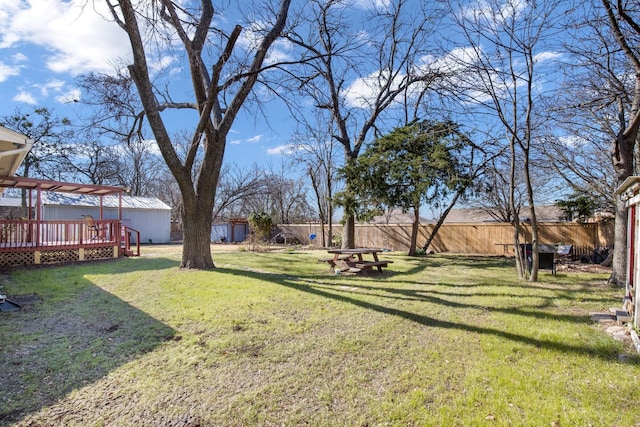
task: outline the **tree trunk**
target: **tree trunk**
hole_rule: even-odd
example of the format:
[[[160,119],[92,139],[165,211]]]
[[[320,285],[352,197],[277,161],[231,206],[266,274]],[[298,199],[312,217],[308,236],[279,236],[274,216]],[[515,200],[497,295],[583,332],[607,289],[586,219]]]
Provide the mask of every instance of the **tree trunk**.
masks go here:
[[[438,220],[422,249],[427,253],[429,247],[445,220],[450,211],[452,210],[460,196],[464,193],[465,189],[461,189],[457,191],[449,205],[443,213]]]
[[[332,247],[333,245],[333,212],[332,201],[329,202],[328,213],[328,220],[327,247]]]
[[[605,260],[600,263],[601,266],[606,267],[611,267],[613,262],[613,259],[614,251],[610,251]]]
[[[632,46],[636,44],[633,37],[640,33],[637,23],[622,3],[602,0],[610,25],[613,34],[618,44],[635,70],[635,80],[632,105],[627,119],[622,98],[618,96],[618,118],[620,126],[620,131],[612,141],[611,148],[611,157],[617,180],[618,187],[623,183],[625,179],[634,173],[633,156],[640,124],[640,59]],[[627,227],[627,211],[619,195],[616,199],[615,216],[615,232],[613,261],[610,282],[622,286],[626,286]],[[625,21],[631,25],[634,33],[628,37],[621,30],[620,21]],[[614,12],[614,5],[618,7]]]
[[[352,214],[347,216],[346,220],[344,222],[343,229],[342,248],[345,249],[355,248],[355,216]]]
[[[291,0],[281,0],[279,9],[275,11],[276,20],[252,51],[253,59],[249,58],[245,68],[238,74],[225,68],[235,48],[242,29],[241,25],[236,25],[228,36],[218,61],[214,63],[209,76],[202,54],[213,30],[211,25],[214,15],[213,2],[202,1],[199,16],[182,16],[174,2],[167,0],[157,1],[162,8],[161,16],[145,17],[141,10],[136,9],[137,3],[130,0],[118,0],[118,5],[107,2],[113,18],[128,34],[134,61],[128,68],[137,89],[147,120],[167,166],[177,181],[183,198],[183,223],[184,241],[181,268],[207,269],[215,267],[211,255],[210,240],[213,206],[226,144],[226,136],[257,81],[270,47],[277,39],[286,23]],[[161,114],[163,110],[158,99],[170,99],[171,95],[162,91],[158,93],[147,63],[147,44],[137,20],[148,25],[156,25],[182,43],[182,54],[188,61],[195,104],[197,108],[199,119],[185,157],[179,156]],[[232,82],[235,94],[226,99],[224,87]],[[221,81],[223,75],[227,81]]]
[[[617,184],[618,188],[627,178],[633,174],[633,155],[635,143],[638,133],[638,115],[636,114],[626,129],[620,132],[612,142],[611,153],[612,163],[616,174]],[[613,253],[612,274],[609,282],[625,287],[626,281],[627,230],[628,213],[624,203],[618,195],[615,204],[615,232]],[[621,124],[624,124],[624,115],[621,102],[619,108],[619,113]],[[636,90],[640,92],[640,76],[636,78]]]
[[[527,265],[526,248],[526,238],[523,246],[525,250],[521,250],[520,241],[519,239],[520,231],[519,219],[517,215],[513,220],[514,232],[514,240],[515,256],[518,279],[522,279],[526,278]]]
[[[199,202],[193,204],[189,204],[190,208],[185,203],[185,210],[183,220],[183,245],[182,260],[179,268],[198,269],[210,269],[215,268],[211,253],[210,240],[210,236],[212,221],[211,213],[213,209],[206,209],[206,207],[201,207]]]
[[[530,178],[529,157],[528,150],[526,150],[525,161],[525,179],[527,190],[528,199],[530,211],[531,231],[532,255],[531,269],[529,279],[530,282],[538,282],[539,262],[539,249],[538,251],[539,239],[538,224],[533,193],[533,189]]]
[[[519,279],[525,279],[526,277],[527,266],[526,245],[526,238],[524,244],[524,250],[521,250],[520,245],[520,220],[518,212],[515,206],[515,148],[513,138],[510,144],[511,155],[510,174],[510,188],[509,205],[510,215],[512,219],[513,229],[514,252],[515,256],[517,273]]]
[[[615,208],[614,243],[613,251],[612,272],[609,282],[621,286],[625,286],[626,280],[626,270],[627,240],[627,231],[628,211],[624,202],[617,196]]]
[[[321,220],[321,246],[323,247],[327,247],[326,244],[325,225],[325,224],[324,220]]]
[[[408,254],[410,256],[415,256],[416,254],[417,240],[418,230],[420,222],[419,209],[419,205],[414,208],[414,216],[411,235],[410,246]]]
[[[330,175],[327,180],[327,215],[328,231],[327,238],[328,242],[327,243],[327,247],[333,247],[333,204],[332,181]]]

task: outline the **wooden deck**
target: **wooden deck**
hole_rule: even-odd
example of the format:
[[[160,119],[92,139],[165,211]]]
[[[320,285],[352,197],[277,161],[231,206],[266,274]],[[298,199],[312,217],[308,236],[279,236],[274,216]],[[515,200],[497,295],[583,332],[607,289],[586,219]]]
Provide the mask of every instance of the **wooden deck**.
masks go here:
[[[0,221],[0,266],[10,266],[49,263],[68,262],[90,259],[115,258],[125,255],[139,255],[139,235],[136,231],[123,226],[119,220],[94,220],[91,225],[84,220],[36,220],[6,219]],[[137,253],[132,250],[131,245],[133,239],[137,248]]]

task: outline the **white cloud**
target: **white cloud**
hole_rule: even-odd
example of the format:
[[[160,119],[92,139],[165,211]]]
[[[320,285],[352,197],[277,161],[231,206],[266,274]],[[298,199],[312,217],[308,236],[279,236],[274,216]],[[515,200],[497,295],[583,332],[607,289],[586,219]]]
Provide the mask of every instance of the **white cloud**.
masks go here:
[[[174,67],[169,71],[169,75],[172,76],[178,76],[182,74],[183,74],[184,70],[182,67]]]
[[[32,104],[36,104],[38,103],[36,95],[41,98],[45,98],[53,96],[56,101],[60,103],[78,102],[81,98],[81,93],[80,89],[73,87],[69,88],[66,82],[58,79],[51,79],[43,84],[36,84],[28,85],[28,89],[25,87],[21,87],[18,94],[12,99]]]
[[[55,97],[56,101],[63,104],[67,103],[76,102],[80,100],[81,98],[81,91],[77,88],[72,88],[66,92],[59,95]]]
[[[36,84],[33,86],[39,89],[42,96],[49,96],[50,92],[57,93],[61,91],[65,84],[65,82],[57,79],[53,79],[44,84]]]
[[[280,145],[273,148],[271,148],[267,149],[267,154],[270,155],[283,155],[292,154],[295,150],[296,146],[294,145]]]
[[[230,141],[229,140],[229,144],[235,145],[239,145],[241,144],[241,140],[235,139]]]
[[[265,60],[265,64],[272,64],[280,62],[290,61],[293,59],[289,52],[290,52],[291,48],[291,44],[287,41],[282,40],[278,39],[272,45]]]
[[[534,62],[551,61],[560,58],[563,56],[561,53],[555,52],[545,51],[534,56]]]
[[[19,102],[23,102],[29,104],[34,105],[38,104],[34,96],[29,93],[22,90],[20,90],[20,91],[13,99],[12,97],[12,101]]]
[[[497,2],[489,2],[485,0],[473,2],[461,12],[466,19],[468,19],[479,22],[483,22],[490,27],[503,23],[514,17],[518,18],[527,7],[527,0],[508,0],[501,3]]]
[[[249,52],[254,52],[262,41],[266,26],[264,22],[254,22],[242,31],[238,39],[237,44],[245,50]],[[271,46],[265,59],[265,64],[273,64],[278,62],[287,61],[292,59],[291,55],[288,53],[292,48],[290,42],[282,39],[277,39]]]
[[[0,28],[0,48],[8,48],[20,43],[30,43],[46,49],[50,54],[46,61],[47,67],[54,72],[66,72],[75,75],[91,71],[109,72],[113,70],[111,65],[116,58],[129,57],[130,48],[124,32],[112,22],[108,22],[104,17],[108,17],[109,13],[104,2],[88,2],[84,0],[30,0],[18,2],[11,0],[0,0],[0,20],[4,23]]]
[[[20,73],[20,67],[16,66],[7,65],[7,64],[0,62],[0,82],[2,82],[8,79],[9,77],[19,75]]]
[[[19,52],[13,55],[12,56],[12,60],[17,63],[25,62],[28,59],[26,55],[22,53]]]
[[[580,147],[587,144],[587,140],[582,137],[575,135],[569,135],[567,136],[560,136],[558,139],[560,143],[568,147],[573,148]]]
[[[177,62],[177,58],[173,56],[165,55],[158,60],[156,61],[150,62],[149,67],[152,71],[157,72],[163,71],[163,70],[167,69],[170,65],[175,63]]]
[[[354,6],[360,8],[364,9],[368,9],[387,10],[391,4],[391,0],[354,0]]]
[[[153,155],[157,156],[161,158],[162,154],[160,150],[156,140],[154,139],[147,139],[140,141],[139,144],[145,147],[145,151]]]
[[[136,149],[142,150],[146,153],[156,156],[161,157],[161,152],[159,148],[155,139],[144,139],[140,140],[132,141],[132,144],[135,144],[138,148]],[[125,156],[127,149],[124,144],[118,144],[116,143],[109,146],[115,152]]]
[[[422,58],[422,71],[433,70],[446,74],[455,74],[465,70],[469,64],[475,64],[478,60],[478,53],[474,47],[461,47],[459,48],[455,48],[443,56],[441,57],[426,56]]]
[[[394,90],[398,87],[399,81],[405,77],[403,74],[400,74],[390,77],[388,72],[375,72],[366,77],[354,80],[349,87],[342,91],[342,95],[349,106],[353,107],[366,108],[371,107],[375,101],[377,96],[382,90],[382,86],[389,78],[393,78],[397,83],[392,82],[390,90]]]
[[[264,135],[258,134],[260,135],[256,135],[250,138],[246,139],[246,142],[253,143],[260,142],[263,136]]]

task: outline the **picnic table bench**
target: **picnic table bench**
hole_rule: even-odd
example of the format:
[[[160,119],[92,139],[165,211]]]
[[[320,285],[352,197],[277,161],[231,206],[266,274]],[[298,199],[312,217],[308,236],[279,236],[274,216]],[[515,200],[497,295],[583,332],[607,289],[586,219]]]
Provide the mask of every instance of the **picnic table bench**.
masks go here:
[[[382,268],[394,262],[390,260],[379,260],[377,254],[383,250],[375,248],[356,248],[354,249],[336,249],[328,250],[328,253],[333,254],[333,258],[321,259],[317,261],[327,263],[329,263],[331,272],[337,272],[346,271],[354,273],[358,273],[366,271],[373,271],[374,266],[378,272],[382,272]],[[373,261],[364,260],[363,255],[372,255]]]

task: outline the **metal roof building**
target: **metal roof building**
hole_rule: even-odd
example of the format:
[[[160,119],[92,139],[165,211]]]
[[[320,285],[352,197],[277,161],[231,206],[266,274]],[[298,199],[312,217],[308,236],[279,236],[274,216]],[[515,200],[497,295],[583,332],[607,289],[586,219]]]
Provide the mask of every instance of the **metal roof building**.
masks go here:
[[[122,224],[140,232],[140,243],[170,243],[171,207],[157,198],[126,196],[122,195]],[[88,195],[64,193],[43,192],[42,196],[41,215],[42,220],[78,220],[89,214],[97,219],[100,215],[100,202],[99,197]],[[103,219],[118,219],[119,195],[105,195],[103,199]],[[12,205],[11,199],[5,198],[0,200],[0,205]]]

